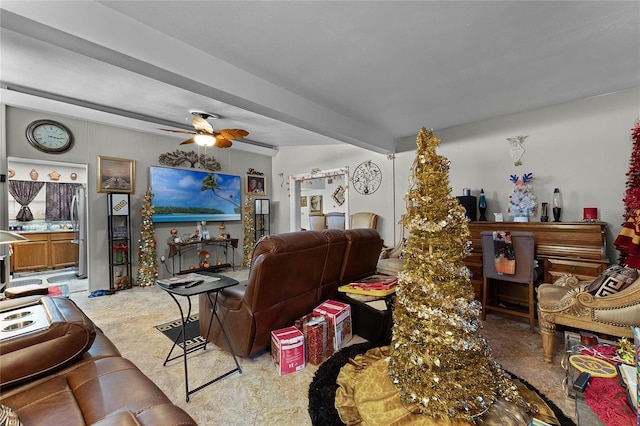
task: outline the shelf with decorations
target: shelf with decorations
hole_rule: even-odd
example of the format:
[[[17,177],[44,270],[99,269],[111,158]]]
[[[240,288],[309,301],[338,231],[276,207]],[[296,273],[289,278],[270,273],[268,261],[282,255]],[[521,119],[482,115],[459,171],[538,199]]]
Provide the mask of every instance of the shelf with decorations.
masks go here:
[[[109,255],[109,293],[113,293],[118,290],[132,288],[131,246],[131,231],[130,208],[130,201],[129,194],[111,193],[107,194],[108,204],[108,233]]]
[[[262,237],[270,233],[270,199],[254,199],[254,211],[255,241],[257,241]]]

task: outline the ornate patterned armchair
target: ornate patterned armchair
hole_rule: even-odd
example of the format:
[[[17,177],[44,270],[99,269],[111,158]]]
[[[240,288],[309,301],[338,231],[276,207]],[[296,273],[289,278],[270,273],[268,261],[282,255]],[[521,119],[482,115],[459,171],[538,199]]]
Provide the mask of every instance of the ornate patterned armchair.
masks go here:
[[[552,284],[543,284],[538,287],[538,319],[544,354],[545,361],[551,363],[553,359],[553,347],[556,324],[572,327],[582,330],[622,337],[634,338],[630,326],[640,326],[640,279],[636,281],[628,287],[620,292],[603,297],[596,297],[589,292],[588,288],[592,281],[581,281],[573,275],[564,275]]]
[[[396,275],[403,270],[404,264],[403,266],[404,261],[402,255],[406,243],[405,234],[405,230],[401,220],[399,221],[400,227],[400,236],[398,241],[394,247],[387,248],[383,248],[377,265],[377,272],[381,274],[398,276]]]

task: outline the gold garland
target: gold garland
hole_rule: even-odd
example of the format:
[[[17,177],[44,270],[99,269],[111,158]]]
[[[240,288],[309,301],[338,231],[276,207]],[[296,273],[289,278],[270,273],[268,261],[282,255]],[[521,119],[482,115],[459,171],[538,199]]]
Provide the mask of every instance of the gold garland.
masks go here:
[[[244,208],[243,225],[244,236],[243,245],[243,260],[242,267],[249,267],[251,263],[254,247],[256,242],[255,237],[254,209],[251,197],[252,196],[248,195],[245,198]]]
[[[393,313],[394,323],[389,372],[404,402],[417,406],[423,414],[444,419],[459,419],[469,421],[487,411],[499,397],[535,412],[521,397],[516,388],[492,356],[490,347],[479,331],[481,304],[475,300],[469,273],[463,260],[469,253],[469,232],[464,209],[449,192],[449,161],[435,152],[440,140],[423,127],[417,138],[417,154],[410,173],[408,194],[404,197],[408,207],[403,222],[409,234],[404,254],[404,269],[399,275],[396,302]]]

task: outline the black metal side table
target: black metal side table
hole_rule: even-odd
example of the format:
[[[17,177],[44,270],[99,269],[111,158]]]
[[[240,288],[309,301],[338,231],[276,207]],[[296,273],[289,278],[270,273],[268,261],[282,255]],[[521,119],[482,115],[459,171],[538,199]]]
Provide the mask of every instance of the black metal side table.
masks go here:
[[[180,311],[181,317],[182,329],[176,338],[163,364],[164,367],[168,362],[176,359],[182,356],[184,364],[185,383],[186,401],[189,402],[190,395],[224,378],[237,371],[241,374],[241,369],[229,339],[221,321],[217,313],[217,301],[219,292],[226,288],[231,287],[238,284],[238,281],[222,275],[202,271],[199,274],[215,278],[215,281],[206,281],[193,287],[165,285],[156,280],[156,285],[169,294],[176,303]],[[187,354],[200,349],[206,350],[207,340],[188,349],[186,346],[186,324],[191,315],[192,305],[191,300],[191,296],[198,296],[205,293],[210,300],[213,311],[208,327],[207,335],[209,335],[214,316],[218,322],[229,347],[236,366],[237,367],[191,390],[189,388]],[[182,307],[178,301],[177,296],[187,297],[188,303],[188,309],[185,315]],[[183,355],[171,356],[176,346],[180,346],[182,342]],[[215,294],[214,298],[211,297]]]

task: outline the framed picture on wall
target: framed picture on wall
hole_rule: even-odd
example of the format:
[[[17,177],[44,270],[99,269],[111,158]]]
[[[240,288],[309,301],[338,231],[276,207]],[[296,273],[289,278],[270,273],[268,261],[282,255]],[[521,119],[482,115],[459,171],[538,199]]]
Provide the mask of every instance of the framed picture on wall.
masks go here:
[[[310,198],[310,212],[311,214],[316,213],[322,213],[323,209],[323,207],[322,203],[323,199],[322,195],[312,195]]]
[[[97,156],[97,192],[102,193],[107,193],[112,192],[133,194],[135,191],[135,160],[101,156]]]
[[[266,195],[266,178],[264,175],[246,174],[246,193],[254,195],[262,195],[262,196]]]
[[[308,203],[307,198],[307,196],[301,196],[300,199],[300,207],[307,207]]]

